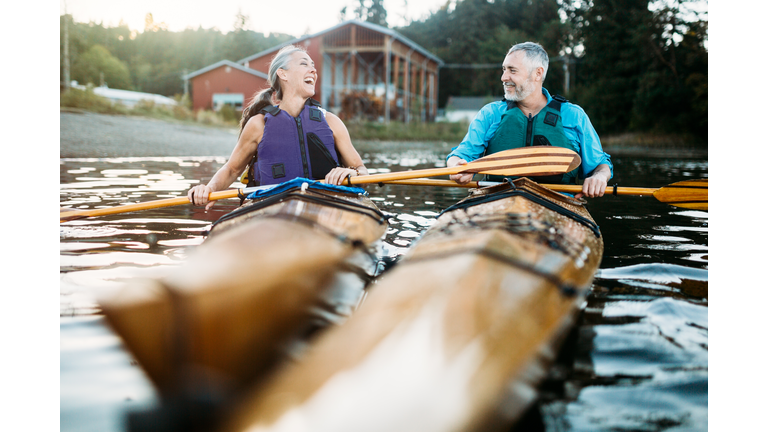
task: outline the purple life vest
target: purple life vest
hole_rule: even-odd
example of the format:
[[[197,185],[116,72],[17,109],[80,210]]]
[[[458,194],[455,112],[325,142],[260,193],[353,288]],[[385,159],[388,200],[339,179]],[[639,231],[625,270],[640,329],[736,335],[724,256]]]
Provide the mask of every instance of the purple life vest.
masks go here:
[[[262,139],[258,145],[257,156],[253,169],[258,184],[263,185],[279,184],[298,177],[313,179],[323,179],[327,173],[339,165],[339,158],[336,149],[333,134],[317,101],[309,99],[298,117],[294,117],[275,106],[267,107],[261,111],[265,116],[265,125]]]

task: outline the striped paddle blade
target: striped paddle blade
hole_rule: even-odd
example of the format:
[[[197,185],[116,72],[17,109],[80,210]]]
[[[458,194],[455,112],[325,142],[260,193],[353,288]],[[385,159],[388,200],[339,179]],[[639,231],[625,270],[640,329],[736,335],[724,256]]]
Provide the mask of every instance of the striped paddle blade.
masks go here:
[[[431,177],[464,173],[501,175],[502,176],[538,176],[563,174],[571,171],[580,165],[581,160],[578,154],[568,149],[550,146],[534,146],[508,150],[492,154],[463,165],[451,167],[416,170],[386,173],[352,177],[348,179],[348,184],[355,184],[378,183],[388,181],[413,179],[423,177]]]
[[[581,162],[579,155],[572,150],[551,146],[532,146],[508,150],[483,157],[465,165],[461,172],[508,176],[540,176],[562,174],[569,172],[577,168]]]

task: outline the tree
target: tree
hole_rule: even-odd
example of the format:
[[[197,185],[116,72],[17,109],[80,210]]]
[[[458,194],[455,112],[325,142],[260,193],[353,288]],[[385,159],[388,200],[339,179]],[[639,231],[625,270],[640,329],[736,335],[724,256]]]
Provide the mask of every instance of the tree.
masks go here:
[[[508,49],[517,42],[534,41],[541,43],[552,57],[557,56],[566,39],[565,26],[560,23],[557,0],[496,0],[492,3],[487,0],[459,0],[451,11],[448,2],[431,16],[421,21],[413,21],[408,26],[398,29],[401,33],[433,52],[446,63],[466,65],[479,64],[497,64],[497,67],[483,69],[455,68],[445,68],[440,71],[439,105],[445,105],[449,96],[484,96],[501,97],[501,64]],[[559,94],[562,87],[562,72],[556,68],[551,67],[547,79],[547,88]]]
[[[668,0],[651,3],[652,17],[646,37],[651,54],[651,59],[642,77],[636,93],[633,114],[630,125],[632,129],[684,132],[706,139],[707,133],[707,70],[708,66],[706,44],[708,26],[699,13],[689,7],[698,2],[691,0]]]
[[[233,25],[235,32],[241,31],[245,31],[250,25],[250,19],[249,15],[243,13],[241,9],[239,8]]]
[[[388,27],[387,20],[387,12],[383,4],[383,0],[371,0],[371,4],[368,8],[366,19],[366,21],[375,24],[385,27]]]
[[[383,4],[383,0],[358,0],[358,3],[353,12],[355,18],[364,21],[383,26],[388,28],[387,19],[387,12]],[[340,19],[345,21],[347,12],[347,7],[345,6],[340,11]]]
[[[565,9],[575,30],[571,44],[583,46],[578,70],[576,95],[579,102],[586,110],[599,133],[617,133],[629,131],[650,131],[670,133],[692,134],[706,141],[707,55],[707,23],[701,16],[687,8],[698,0],[667,0],[650,2],[646,0],[591,0],[584,2],[568,0]]]
[[[106,27],[99,23],[79,23],[72,21],[71,15],[61,16],[60,63],[62,80],[64,76],[64,19],[68,20],[69,45],[72,79],[82,82],[91,82],[97,85],[101,82],[101,72],[94,72],[90,69],[96,58],[107,59],[107,66],[116,58],[128,71],[129,80],[126,84],[123,75],[115,75],[105,71],[104,81],[111,87],[123,88],[172,96],[183,92],[183,75],[224,59],[235,61],[295,38],[293,35],[272,33],[268,36],[247,29],[250,18],[241,12],[235,16],[235,30],[224,35],[216,28],[205,29],[201,27],[175,32],[168,31],[166,24],[155,22],[151,14],[146,15],[144,31],[131,30],[122,22],[116,27]],[[101,46],[97,54],[91,53],[84,59],[85,53],[97,45]],[[109,55],[105,55],[103,48]]]
[[[599,133],[612,132],[624,132],[628,128],[633,108],[633,100],[646,64],[650,61],[651,55],[648,44],[644,40],[647,33],[647,26],[651,19],[651,14],[647,6],[649,0],[588,0],[578,3],[571,11],[583,50],[577,81],[584,84],[576,92],[578,103],[585,108]]]
[[[94,45],[75,61],[72,67],[72,79],[84,84],[90,83],[96,85],[105,84],[112,88],[123,89],[132,89],[130,73],[127,66],[121,61],[115,57],[104,47],[100,45]]]

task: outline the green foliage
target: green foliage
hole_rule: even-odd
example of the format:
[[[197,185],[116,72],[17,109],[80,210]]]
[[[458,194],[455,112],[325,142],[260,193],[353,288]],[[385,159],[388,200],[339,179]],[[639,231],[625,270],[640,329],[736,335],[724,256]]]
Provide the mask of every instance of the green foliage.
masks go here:
[[[579,104],[586,109],[593,123],[600,132],[622,132],[628,127],[633,109],[633,101],[645,66],[650,60],[651,54],[644,40],[647,24],[652,16],[648,8],[648,0],[596,0],[592,6],[585,9],[576,9],[580,24],[579,29],[583,42],[585,54],[579,65],[577,81],[584,84],[584,88],[579,94]]]
[[[379,25],[384,27],[388,27],[387,20],[387,12],[383,4],[383,0],[358,0],[352,11],[352,17],[355,19],[368,22]],[[347,10],[348,6],[343,6],[339,13],[339,23],[349,19]]]
[[[397,30],[434,53],[448,64],[501,64],[507,49],[516,42],[531,41],[541,43],[551,56],[545,86],[551,93],[562,94],[585,109],[600,134],[646,131],[657,133],[694,134],[705,141],[707,132],[707,23],[687,6],[702,0],[528,0],[457,0],[453,11],[447,5],[428,17]],[[444,106],[450,96],[501,96],[500,69],[440,69],[439,105]],[[565,92],[565,73],[561,56],[569,56],[569,93]]]
[[[92,112],[111,114],[123,114],[127,113],[127,109],[121,105],[114,104],[109,100],[94,93],[93,86],[87,86],[85,90],[81,90],[76,88],[72,88],[60,95],[60,106],[65,107],[76,108]]]
[[[485,0],[459,0],[452,11],[446,6],[422,21],[415,21],[406,27],[397,30],[435,54],[448,64],[498,64],[499,68],[475,69],[444,68],[440,72],[438,104],[443,107],[450,96],[502,96],[501,64],[508,49],[516,43],[532,40],[541,43],[552,57],[557,56],[566,39],[564,25],[560,23],[558,12],[559,8],[557,0],[497,0],[492,3]],[[552,66],[546,82],[556,83],[554,91],[560,91],[563,73]]]
[[[234,122],[236,123],[240,121],[241,117],[241,112],[230,105],[225,104],[221,106],[218,112],[219,116],[224,120],[230,122]]]
[[[649,0],[596,0],[577,2],[568,0],[565,7],[573,27],[572,44],[583,44],[584,53],[579,59],[574,97],[587,112],[599,133],[617,133],[643,131],[658,133],[692,134],[706,144],[707,132],[707,51],[705,44],[707,37],[707,22],[686,10],[685,6],[690,0],[673,0],[655,3],[649,8]]]
[[[354,8],[353,13],[355,19],[365,21],[385,27],[388,27],[387,20],[387,12],[383,4],[383,0],[358,0],[357,4]],[[340,18],[342,21],[346,20],[347,10],[346,6],[340,10]]]
[[[90,48],[72,64],[71,75],[72,79],[84,84],[100,85],[104,84],[112,88],[132,90],[130,74],[127,65],[115,57],[103,46],[99,45],[95,45]]]
[[[231,119],[224,118],[219,111],[217,114],[217,112],[205,110],[198,110],[195,114],[195,118],[196,122],[207,125],[223,127],[236,127],[238,124],[238,122]]]
[[[396,30],[438,56],[447,64],[498,64],[500,68],[478,69],[440,69],[438,105],[444,107],[449,96],[476,96],[501,97],[500,65],[508,48],[517,42],[532,41],[542,43],[552,59],[544,86],[553,93],[562,94],[585,109],[600,134],[635,132],[674,133],[692,134],[707,140],[708,80],[707,21],[690,11],[689,5],[703,0],[476,0],[457,0],[446,4],[430,16]],[[265,35],[248,29],[250,18],[238,11],[233,31],[223,34],[217,29],[189,29],[179,32],[168,32],[166,24],[155,22],[149,14],[143,32],[132,30],[122,23],[115,27],[106,27],[100,23],[75,23],[69,15],[61,16],[61,64],[63,69],[63,29],[68,28],[72,80],[99,85],[102,72],[109,87],[131,89],[170,96],[183,93],[183,75],[224,59],[236,61],[289,40],[295,36],[280,34]],[[386,26],[386,11],[381,0],[357,0],[352,7],[357,18]],[[62,94],[62,104],[91,106],[94,111],[111,109],[87,95]],[[210,125],[231,121],[231,113],[206,113],[197,115]],[[562,54],[570,56],[570,92],[565,94]],[[181,104],[173,118],[193,118],[188,105]],[[386,133],[399,134],[396,129]]]
[[[367,21],[376,24],[386,27],[388,27],[387,20],[387,12],[383,4],[383,0],[371,0],[371,5],[368,10]]]
[[[97,44],[107,50],[109,58],[101,52],[100,58],[115,59],[128,69],[128,80],[105,76],[104,80],[111,88],[121,88],[170,96],[183,92],[183,75],[224,59],[235,61],[295,38],[291,35],[273,33],[269,36],[246,29],[248,17],[241,14],[235,18],[241,20],[239,28],[226,34],[217,29],[186,29],[180,32],[168,32],[166,24],[155,22],[148,13],[144,31],[131,30],[122,22],[116,27],[106,27],[101,23],[75,23],[70,15],[60,16],[60,76],[63,77],[64,57],[64,29],[66,20],[69,37],[70,62],[72,66],[71,79],[85,83],[89,81],[100,85],[100,72],[85,81],[76,74],[76,64],[86,65],[94,60],[82,59]]]

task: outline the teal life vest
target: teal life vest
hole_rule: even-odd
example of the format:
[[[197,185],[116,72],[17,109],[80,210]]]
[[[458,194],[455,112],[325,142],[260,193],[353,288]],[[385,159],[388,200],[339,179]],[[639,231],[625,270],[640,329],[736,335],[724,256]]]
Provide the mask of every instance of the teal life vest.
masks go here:
[[[560,110],[561,104],[568,102],[563,96],[555,95],[549,103],[535,116],[525,116],[514,101],[506,101],[507,109],[502,116],[497,130],[489,142],[485,154],[491,154],[510,149],[528,146],[545,146],[549,145],[561,147],[573,150],[578,154],[580,149],[568,139],[564,132]],[[564,174],[552,176],[530,176],[532,180],[543,183],[575,184],[579,168]],[[504,176],[486,175],[487,181],[503,181]]]

